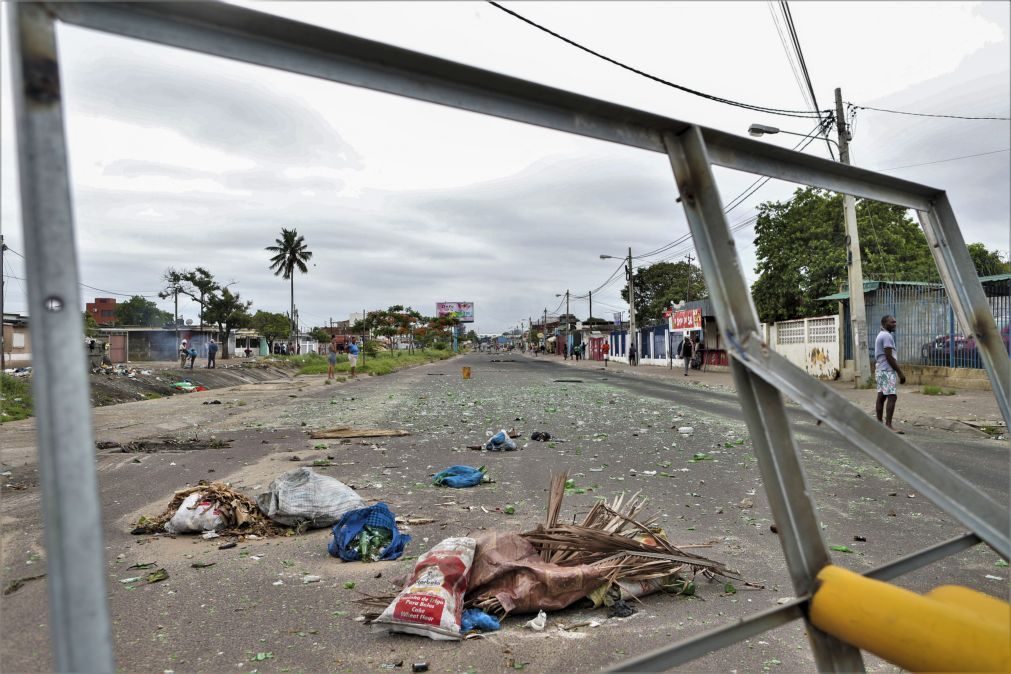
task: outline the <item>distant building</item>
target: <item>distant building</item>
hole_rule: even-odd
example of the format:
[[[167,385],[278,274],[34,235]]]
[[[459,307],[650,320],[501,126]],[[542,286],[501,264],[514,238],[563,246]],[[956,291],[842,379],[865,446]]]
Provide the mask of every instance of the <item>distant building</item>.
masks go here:
[[[4,368],[15,368],[31,365],[32,358],[31,351],[31,342],[27,316],[16,313],[4,313],[2,317],[2,340],[0,344],[4,354]]]
[[[96,298],[94,302],[90,302],[86,304],[86,310],[95,320],[97,324],[101,326],[114,325],[116,322],[116,314],[117,300],[114,298]]]

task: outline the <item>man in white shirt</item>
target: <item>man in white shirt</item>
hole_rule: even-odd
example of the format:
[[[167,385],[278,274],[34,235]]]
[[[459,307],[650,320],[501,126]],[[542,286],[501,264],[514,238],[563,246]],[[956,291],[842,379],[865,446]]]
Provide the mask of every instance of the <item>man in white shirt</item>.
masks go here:
[[[885,423],[886,427],[900,434],[905,432],[895,429],[892,424],[892,420],[897,399],[897,387],[899,383],[904,384],[906,379],[897,362],[897,351],[895,343],[894,334],[897,324],[896,319],[890,315],[885,315],[881,320],[882,328],[875,341],[875,377],[877,388],[877,395],[875,411],[877,419]]]

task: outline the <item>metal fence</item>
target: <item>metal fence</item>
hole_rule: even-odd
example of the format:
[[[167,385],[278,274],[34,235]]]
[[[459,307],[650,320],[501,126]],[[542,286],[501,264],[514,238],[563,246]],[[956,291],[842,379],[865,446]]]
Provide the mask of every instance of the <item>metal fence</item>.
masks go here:
[[[958,322],[973,332],[1004,418],[1010,422],[1011,366],[945,191],[808,155],[740,136],[228,4],[166,3],[8,3],[13,90],[29,302],[38,353],[34,385],[50,601],[49,628],[57,671],[114,671],[91,415],[85,367],[77,352],[64,348],[80,334],[80,299],[56,24],[60,22],[384,92],[660,153],[671,166],[711,297],[720,337],[733,359],[731,371],[758,462],[796,600],[616,665],[620,671],[654,671],[668,668],[796,619],[804,619],[817,668],[824,671],[862,671],[861,651],[841,638],[816,628],[807,609],[819,589],[818,573],[832,565],[783,402],[784,393],[973,532],[870,571],[872,577],[891,578],[983,540],[1006,559],[1011,556],[1011,516],[1003,505],[766,347],[712,168],[720,166],[915,209],[953,303]]]
[[[899,324],[895,333],[897,355],[901,364],[961,368],[984,368],[983,360],[975,338],[961,329],[945,288],[940,284],[926,284],[884,283],[866,296],[867,340],[870,359],[874,361],[874,343],[880,328],[881,318],[886,315],[893,315]],[[1011,318],[1011,277],[994,279],[983,284],[987,302],[1003,343],[1004,351],[1009,353],[1009,325]],[[852,358],[852,341],[849,337],[850,322],[848,318],[849,304],[846,308],[846,358]]]

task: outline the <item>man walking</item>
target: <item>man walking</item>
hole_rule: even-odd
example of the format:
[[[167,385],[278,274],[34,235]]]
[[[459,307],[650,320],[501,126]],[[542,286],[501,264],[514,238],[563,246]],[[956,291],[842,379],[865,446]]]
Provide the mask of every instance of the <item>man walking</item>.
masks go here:
[[[214,369],[216,366],[216,354],[218,350],[218,345],[212,337],[208,342],[207,369]]]
[[[678,348],[677,353],[679,358],[683,359],[684,367],[684,376],[688,376],[688,372],[690,367],[691,361],[693,354],[693,345],[688,332],[686,332]]]
[[[359,353],[359,348],[356,341],[357,337],[351,337],[351,341],[347,348],[348,358],[351,370],[351,378],[355,378],[356,374],[356,369]]]
[[[875,341],[875,375],[877,390],[877,396],[875,410],[878,421],[884,423],[887,428],[903,435],[903,431],[895,429],[892,424],[893,415],[897,399],[897,385],[905,383],[906,379],[897,362],[897,353],[894,336],[897,323],[896,319],[890,315],[885,315],[881,320],[882,328]]]
[[[187,340],[183,339],[181,342],[179,349],[180,364],[180,368],[185,368],[187,360],[189,356],[189,350]]]

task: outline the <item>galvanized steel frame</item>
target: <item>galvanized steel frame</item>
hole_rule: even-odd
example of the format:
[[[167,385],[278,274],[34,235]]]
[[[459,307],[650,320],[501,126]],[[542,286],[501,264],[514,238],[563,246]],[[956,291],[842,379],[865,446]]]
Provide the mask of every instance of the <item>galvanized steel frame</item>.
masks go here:
[[[952,472],[868,420],[867,416],[767,349],[757,336],[757,317],[726,222],[710,166],[718,165],[917,209],[962,328],[975,336],[1004,418],[1009,421],[1010,364],[944,191],[788,150],[743,137],[255,11],[216,3],[9,3],[12,33],[14,82],[30,311],[37,329],[36,406],[47,537],[53,646],[60,671],[112,671],[112,659],[102,565],[101,527],[86,373],[78,353],[62,348],[79,333],[77,271],[54,26],[55,21],[287,71],[667,154],[674,172],[724,336],[734,360],[732,367],[783,544],[796,594],[803,597],[813,591],[813,576],[828,559],[783,409],[782,390],[826,423],[856,438],[855,443],[972,530],[1006,558],[1009,551],[1007,513]],[[695,639],[655,655],[655,666],[691,653],[701,654],[771,627],[777,619],[802,617],[802,598],[786,608],[724,630],[710,641]],[[859,651],[808,626],[820,670],[862,669]],[[965,498],[953,499],[947,489],[964,489]],[[959,549],[954,543],[933,556]]]

